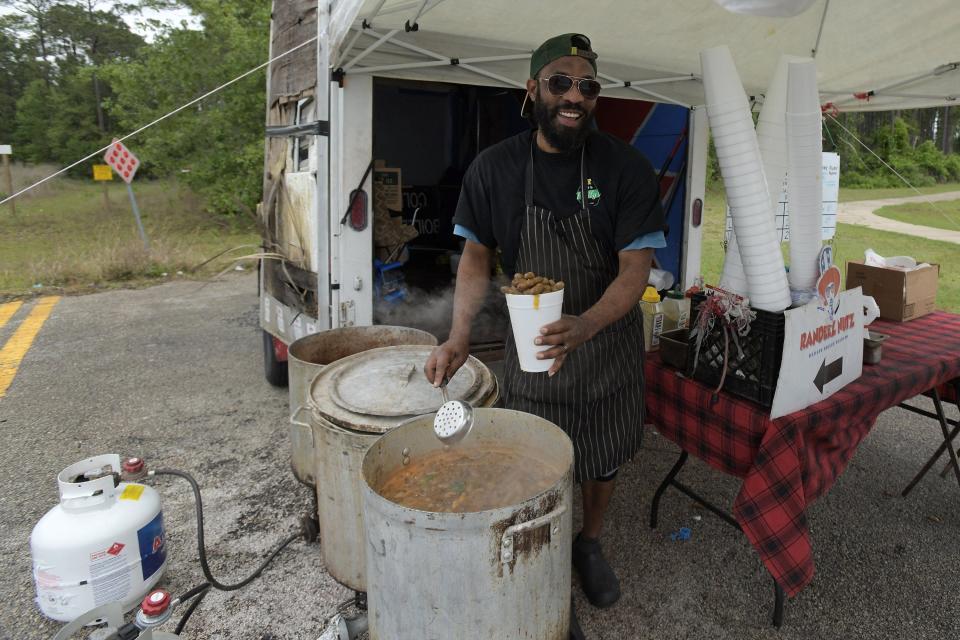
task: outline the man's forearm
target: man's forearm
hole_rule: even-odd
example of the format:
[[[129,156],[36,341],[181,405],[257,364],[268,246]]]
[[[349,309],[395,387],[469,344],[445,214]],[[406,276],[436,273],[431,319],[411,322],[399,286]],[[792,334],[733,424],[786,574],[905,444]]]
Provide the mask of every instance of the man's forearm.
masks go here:
[[[468,242],[458,265],[454,302],[452,325],[450,335],[450,340],[469,341],[472,321],[485,301],[489,287],[492,251],[483,245]]]
[[[598,302],[580,316],[586,321],[590,329],[590,337],[594,336],[606,327],[625,316],[639,301],[648,282],[654,249],[641,249],[643,250],[626,251],[621,253],[620,270],[618,275],[608,287]]]

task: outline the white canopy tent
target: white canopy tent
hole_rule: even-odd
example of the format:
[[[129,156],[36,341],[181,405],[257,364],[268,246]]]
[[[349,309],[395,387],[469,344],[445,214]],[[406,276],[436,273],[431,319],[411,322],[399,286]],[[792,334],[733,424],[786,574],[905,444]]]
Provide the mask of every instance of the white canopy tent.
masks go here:
[[[316,308],[304,309],[296,300],[285,305],[268,287],[260,300],[264,330],[289,343],[296,337],[280,319],[316,313],[318,329],[373,322],[373,300],[369,286],[373,230],[343,232],[343,212],[353,205],[351,195],[359,183],[370,189],[374,77],[517,88],[525,87],[532,50],[549,37],[574,30],[592,38],[605,95],[689,106],[687,181],[680,280],[686,288],[700,271],[701,220],[707,157],[707,123],[704,98],[699,52],[722,44],[730,47],[745,89],[759,104],[782,54],[816,57],[821,104],[845,111],[919,108],[954,104],[960,88],[960,0],[664,0],[375,0],[274,0],[268,88],[268,156],[265,193],[275,193],[270,176],[283,175],[284,188],[301,198],[295,216],[308,239],[295,245],[308,257],[300,284],[317,281]],[[312,135],[310,171],[277,172],[297,136]],[[278,220],[289,214],[267,207],[263,210]],[[279,274],[274,289],[285,287]],[[293,301],[303,287],[293,287]],[[309,104],[307,117],[300,107]]]
[[[760,98],[782,53],[816,57],[822,104],[831,103],[842,111],[899,109],[951,105],[960,94],[960,3],[955,0],[806,0],[807,9],[793,17],[766,17],[730,12],[713,0],[593,0],[589,3],[552,0],[341,0],[333,4],[329,20],[330,67],[350,74],[521,87],[527,78],[529,53],[538,43],[561,32],[578,31],[589,36],[597,53],[605,95],[639,98],[691,106],[704,103],[698,54],[701,49],[724,44],[731,48],[747,93]],[[770,4],[790,4],[788,0],[772,0]]]

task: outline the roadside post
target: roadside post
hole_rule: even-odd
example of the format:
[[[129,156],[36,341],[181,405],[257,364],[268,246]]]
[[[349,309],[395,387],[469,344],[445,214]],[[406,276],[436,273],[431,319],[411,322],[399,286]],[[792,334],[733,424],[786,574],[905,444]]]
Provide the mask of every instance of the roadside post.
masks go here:
[[[118,140],[114,139],[103,160],[125,181],[139,233],[145,249],[149,249],[148,241],[142,223],[140,213],[131,184],[140,162],[136,156]]]
[[[110,204],[108,186],[108,182],[112,180],[113,173],[109,165],[99,164],[95,164],[93,167],[93,177],[94,181],[103,183],[103,193],[105,212],[110,213]]]
[[[5,177],[6,190],[9,196],[13,194],[13,189],[12,176],[9,157],[12,153],[12,147],[9,145],[0,145],[0,156],[2,156],[2,161]],[[15,199],[11,199],[9,203],[12,216],[16,216]]]

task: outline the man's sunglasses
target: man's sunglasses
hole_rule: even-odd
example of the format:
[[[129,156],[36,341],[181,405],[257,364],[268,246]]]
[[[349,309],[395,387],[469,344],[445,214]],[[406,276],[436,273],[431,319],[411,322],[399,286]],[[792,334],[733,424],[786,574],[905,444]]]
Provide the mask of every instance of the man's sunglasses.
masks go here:
[[[601,84],[594,79],[574,77],[561,74],[554,74],[546,78],[541,78],[540,80],[547,83],[547,87],[550,93],[555,96],[561,96],[566,94],[575,84],[583,98],[589,100],[593,100],[597,98],[601,90]]]

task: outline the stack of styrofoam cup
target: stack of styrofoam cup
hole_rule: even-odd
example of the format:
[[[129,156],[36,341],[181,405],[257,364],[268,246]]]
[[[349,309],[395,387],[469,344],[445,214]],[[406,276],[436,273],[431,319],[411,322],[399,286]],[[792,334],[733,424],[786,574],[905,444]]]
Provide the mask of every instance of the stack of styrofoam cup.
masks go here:
[[[816,286],[818,275],[818,259],[822,244],[822,158],[821,115],[816,77],[816,66],[812,60],[789,63],[786,120],[787,139],[790,240],[789,244],[790,262],[789,285],[796,292],[809,291]]]
[[[735,293],[744,297],[749,297],[749,292],[747,280],[744,271],[741,258],[739,246],[737,242],[735,230],[731,230],[730,234],[730,238],[727,244],[722,273],[720,280],[720,287],[725,290]]]
[[[807,59],[795,56],[782,55],[769,85],[759,114],[756,128],[758,141],[763,162],[763,166],[774,215],[777,209],[787,174],[787,145],[785,116],[787,96],[788,63]]]
[[[772,212],[772,208],[763,171],[759,148],[747,99],[729,49],[723,46],[700,52],[708,116],[733,223],[752,306],[769,311],[782,311],[790,305],[790,294]]]

